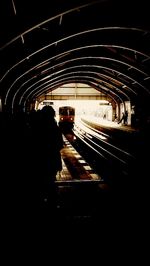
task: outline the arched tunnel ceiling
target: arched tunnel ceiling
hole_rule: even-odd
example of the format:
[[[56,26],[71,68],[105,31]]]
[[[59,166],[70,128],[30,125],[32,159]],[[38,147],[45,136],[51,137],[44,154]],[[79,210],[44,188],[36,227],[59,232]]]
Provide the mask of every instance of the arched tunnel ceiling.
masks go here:
[[[79,82],[87,84],[104,93],[105,93],[118,102],[129,100],[133,103],[140,102],[144,104],[149,102],[150,92],[150,27],[148,1],[136,1],[100,0],[96,1],[80,0],[73,1],[67,0],[36,1],[32,0],[1,0],[1,46],[0,50],[1,56],[1,63],[0,76],[1,82],[0,95],[4,104],[12,109],[19,105],[24,106],[46,92],[51,91],[65,84],[73,82]]]

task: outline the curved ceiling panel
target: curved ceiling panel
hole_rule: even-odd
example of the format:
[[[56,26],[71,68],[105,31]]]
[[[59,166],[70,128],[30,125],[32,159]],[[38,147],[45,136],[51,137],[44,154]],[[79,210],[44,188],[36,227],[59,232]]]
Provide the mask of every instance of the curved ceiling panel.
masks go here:
[[[26,106],[28,102],[32,101],[37,97],[49,91],[53,91],[61,85],[71,82],[83,82],[106,94],[117,102],[121,102],[129,100],[133,103],[141,101],[144,103],[149,101],[150,95],[150,27],[148,9],[148,4],[145,0],[140,3],[136,1],[132,1],[102,0],[96,1],[78,0],[74,1],[64,0],[47,1],[45,0],[34,3],[36,1],[18,0],[3,0],[1,3],[2,10],[1,23],[2,27],[1,38],[1,63],[0,75],[1,83],[0,94],[3,104],[13,109],[18,105]]]

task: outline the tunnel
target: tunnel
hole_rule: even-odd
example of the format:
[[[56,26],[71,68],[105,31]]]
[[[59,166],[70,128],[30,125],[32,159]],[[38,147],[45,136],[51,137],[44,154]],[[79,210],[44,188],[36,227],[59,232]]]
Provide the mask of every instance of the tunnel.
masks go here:
[[[122,225],[125,217],[133,219],[129,227],[137,222],[139,215],[148,216],[144,209],[147,204],[148,191],[149,160],[148,156],[150,145],[149,137],[150,129],[150,30],[148,1],[90,0],[78,0],[74,1],[68,0],[43,1],[15,0],[1,0],[1,27],[0,50],[1,57],[0,80],[0,96],[1,152],[2,157],[1,164],[2,187],[1,195],[5,202],[3,207],[8,221],[14,216],[18,217],[18,201],[27,206],[23,199],[27,192],[32,194],[32,189],[36,181],[36,177],[31,181],[28,176],[29,166],[33,164],[31,155],[35,147],[28,140],[28,134],[24,129],[25,115],[31,112],[37,111],[41,103],[47,102],[51,105],[56,100],[62,101],[71,99],[80,101],[80,105],[84,104],[81,100],[106,100],[111,107],[111,114],[105,114],[108,121],[115,122],[116,116],[120,120],[123,112],[127,111],[130,116],[125,130],[133,130],[139,135],[134,145],[134,153],[138,153],[137,166],[141,165],[138,170],[132,169],[132,174],[116,186],[125,186],[124,193],[127,203],[122,200],[123,208],[121,221]],[[117,228],[120,207],[118,203],[123,197],[119,192],[111,205],[117,213],[117,219],[115,216],[115,228]],[[81,221],[85,225],[84,221],[90,217],[82,215],[70,222],[77,224]],[[39,139],[36,146],[40,148],[45,139]],[[112,212],[104,219],[108,226],[108,220],[112,218]],[[12,117],[15,117],[16,129],[12,125]],[[116,187],[111,192],[111,196],[116,193]],[[110,210],[110,197],[109,202],[105,205]],[[29,215],[33,215],[31,206]],[[37,211],[34,219],[38,220]],[[106,214],[105,206],[102,213]],[[42,215],[48,214],[42,210]],[[63,89],[67,87],[67,94]],[[64,223],[68,222],[68,215]],[[80,89],[80,93],[74,92]],[[107,190],[105,197],[109,194]],[[13,210],[15,203],[17,207]],[[94,217],[94,222],[98,216]],[[102,220],[98,219],[98,224]],[[14,186],[14,177],[16,178]],[[27,188],[28,184],[31,189]]]
[[[129,101],[132,109],[132,113],[137,115],[137,123],[147,123],[149,120],[149,110],[148,106],[149,100],[149,27],[146,0],[141,4],[131,5],[130,1],[124,1],[120,5],[119,1],[111,1],[77,1],[74,3],[56,1],[49,6],[48,1],[40,2],[35,6],[26,1],[21,2],[17,1],[2,1],[2,23],[1,48],[1,106],[2,111],[7,110],[14,112],[19,107],[25,110],[30,109],[32,104],[42,95],[49,91],[50,93],[62,85],[73,82],[82,82],[91,86],[111,98],[118,104],[124,104]],[[143,12],[144,18],[139,20]]]

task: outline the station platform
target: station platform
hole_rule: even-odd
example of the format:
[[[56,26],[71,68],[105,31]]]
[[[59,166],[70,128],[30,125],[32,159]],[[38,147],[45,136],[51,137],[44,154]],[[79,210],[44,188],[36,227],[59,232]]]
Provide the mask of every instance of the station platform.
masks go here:
[[[89,115],[87,116],[82,116],[79,118],[77,118],[77,120],[80,119],[84,121],[87,121],[95,124],[96,125],[101,126],[108,129],[108,128],[120,130],[131,132],[137,132],[138,130],[138,129],[133,127],[130,125],[124,125],[123,123],[119,123],[119,125],[117,121],[110,121],[106,119],[100,118],[93,116],[89,116]]]
[[[56,177],[57,195],[57,214],[60,215],[59,218],[64,221],[79,222],[91,221],[91,220],[99,208],[102,203],[104,206],[103,199],[99,200],[102,196],[108,194],[109,188],[102,178],[102,177],[97,174],[74,148],[64,136],[64,147],[61,151],[62,163],[62,171],[58,173]]]

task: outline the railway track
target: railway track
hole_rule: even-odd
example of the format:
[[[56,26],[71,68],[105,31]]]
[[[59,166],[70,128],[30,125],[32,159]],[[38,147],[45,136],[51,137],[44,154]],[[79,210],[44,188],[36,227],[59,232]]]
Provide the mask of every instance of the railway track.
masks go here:
[[[113,136],[97,130],[82,122],[77,122],[74,126],[72,134],[72,138],[69,139],[74,147],[76,148],[95,170],[99,174],[106,180],[110,180],[115,177],[121,178],[128,177],[131,175],[136,162],[135,156],[124,148],[125,147],[120,147],[120,140],[117,146],[117,141]]]

